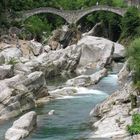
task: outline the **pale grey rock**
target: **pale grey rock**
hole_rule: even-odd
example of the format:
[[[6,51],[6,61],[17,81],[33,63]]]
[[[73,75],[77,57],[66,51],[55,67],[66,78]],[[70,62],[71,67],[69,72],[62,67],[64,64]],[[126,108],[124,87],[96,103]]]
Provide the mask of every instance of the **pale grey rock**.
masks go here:
[[[1,66],[0,67],[0,80],[2,80],[6,78],[12,77],[14,74],[14,67],[11,65],[3,65]]]
[[[107,76],[107,68],[106,70],[105,68],[101,70],[91,75],[90,74],[91,82],[93,85],[98,83],[103,77]]]
[[[71,46],[70,46],[65,49],[62,49],[54,51],[50,51],[47,53],[43,53],[37,57],[36,57],[29,61],[24,63],[17,63],[15,66],[15,73],[20,74],[18,73],[30,74],[31,72],[38,71],[42,71],[44,74],[46,78],[52,76],[54,76],[62,74],[62,73],[67,71],[67,73],[74,72],[79,62],[79,61],[81,54],[81,49],[79,48],[75,45]]]
[[[40,43],[36,41],[32,40],[31,39],[29,46],[28,45],[30,52],[31,53],[35,56],[37,56],[43,52],[43,45]]]
[[[76,68],[79,62],[79,61],[81,54],[80,48],[79,48],[75,45],[73,45],[66,48],[67,49],[62,49],[54,51],[48,52],[49,53],[44,53],[39,56],[34,60],[40,63],[39,69],[40,67],[40,71],[43,71],[45,75],[46,79],[49,76],[53,76],[58,75],[62,73],[64,72],[62,71],[67,71],[68,73],[71,72],[75,71]]]
[[[136,93],[132,86],[132,83],[127,83],[122,89],[117,91],[109,97],[102,103],[96,106],[90,113],[91,116],[100,116],[101,118],[100,120],[93,124],[93,126],[97,128],[97,129],[94,134],[91,134],[90,138],[100,138],[98,137],[107,138],[113,138],[113,140],[118,139],[128,138],[129,136],[128,132],[126,130],[127,125],[130,125],[132,122],[132,117],[130,114],[131,105],[130,100],[130,95],[133,94],[135,95]]]
[[[70,79],[66,82],[66,85],[71,86],[87,86],[91,84],[91,80],[90,76],[86,75],[81,75],[77,77],[76,78]]]
[[[139,140],[140,139],[140,135],[138,134],[139,135],[128,136],[123,138],[123,140]],[[119,140],[117,139],[112,139],[115,140]]]
[[[71,79],[69,79],[66,83],[66,85],[73,86],[86,86],[93,85],[97,84],[100,80],[102,78],[106,76],[107,74],[107,68],[106,70],[105,68],[91,75],[81,75],[75,78]]]
[[[8,79],[4,81],[0,82],[0,88],[0,119],[3,120],[8,119],[12,117],[14,117],[18,115],[24,111],[27,110],[31,109],[35,107],[35,104],[33,95],[24,85],[20,84],[19,80],[17,81],[11,81],[15,79],[18,77],[14,78],[11,78],[8,82]],[[20,76],[19,78],[21,78]]]
[[[46,85],[46,83],[43,72],[41,72],[37,71],[39,72],[34,72],[28,75],[27,81],[26,79],[23,84],[28,88],[28,90],[34,93],[35,98],[42,97],[44,97],[46,94],[46,96],[48,95],[48,91]]]
[[[105,113],[110,111],[111,109],[112,111],[112,107],[115,105],[121,104],[126,102],[129,103],[130,101],[130,93],[134,93],[135,92],[132,87],[132,83],[128,83],[130,84],[126,84],[122,89],[117,91],[108,97],[105,101],[100,104],[97,105],[90,113],[91,117],[92,115],[95,116],[103,116]]]
[[[47,52],[51,51],[51,47],[49,45],[45,45],[44,48],[44,52],[49,53]]]
[[[0,83],[0,119],[8,119],[10,118],[18,115],[24,111],[31,109],[35,107],[35,100],[39,99],[40,98],[45,97],[49,95],[48,92],[44,76],[42,72],[36,71],[38,72],[34,72],[26,76],[27,75],[20,75],[20,74],[8,79],[2,80]]]
[[[24,74],[28,75],[28,74],[32,73],[32,72],[34,68],[35,67],[28,66],[30,65],[26,65],[26,63],[25,64],[21,63],[18,63],[14,65],[14,72],[16,75],[19,74]],[[27,63],[28,64],[28,62]]]
[[[123,45],[116,43],[114,43],[114,48],[113,59],[120,59],[125,57],[125,47]]]
[[[80,61],[78,67],[83,67],[91,65],[90,66],[90,67],[95,69],[98,68],[102,68],[106,66],[106,65],[111,63],[113,59],[113,55],[115,57],[116,55],[119,59],[120,57],[124,57],[124,50],[125,50],[123,46],[119,44],[106,39],[100,37],[88,36],[84,36],[78,43],[77,45],[81,48],[81,56]]]
[[[18,59],[23,56],[23,55],[22,51],[18,48],[6,48],[8,49],[4,49],[0,54],[1,55],[3,55],[5,59],[6,62],[7,60],[7,62],[11,60],[12,58],[17,59]]]
[[[20,57],[20,61],[21,63],[25,63],[31,61],[29,59],[24,57]]]
[[[127,81],[130,75],[130,71],[128,69],[127,64],[128,66],[128,62],[127,60],[124,64],[124,65],[118,74],[118,79],[119,83],[123,84],[124,82],[125,84],[126,79]]]
[[[81,47],[82,51],[80,61],[79,66],[84,66],[90,63],[92,63],[96,69],[96,67],[97,67],[101,68],[99,67],[104,67],[107,63],[108,59],[111,57],[112,53],[113,45],[114,43],[106,39],[97,37],[90,36],[86,36],[84,37],[78,42],[78,46]]]
[[[34,111],[30,111],[32,112],[27,113],[22,116],[17,120],[13,123],[12,127],[8,129],[5,135],[5,140],[21,140],[28,136],[35,127],[36,127],[37,123],[37,115]]]
[[[65,87],[61,89],[52,90],[54,91],[49,91],[49,94],[53,97],[58,98],[56,97],[67,96],[76,95],[74,94],[78,91],[76,87]]]

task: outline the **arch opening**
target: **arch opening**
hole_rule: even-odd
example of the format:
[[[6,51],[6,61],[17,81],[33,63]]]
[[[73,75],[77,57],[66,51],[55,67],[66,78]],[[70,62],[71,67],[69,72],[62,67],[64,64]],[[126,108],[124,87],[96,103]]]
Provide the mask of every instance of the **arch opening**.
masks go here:
[[[67,21],[63,18],[55,14],[49,13],[42,13],[44,14],[40,13],[42,14],[36,14],[27,18],[23,21],[22,28],[26,31],[30,32],[30,36],[29,39],[33,39],[34,38],[38,41],[44,42],[45,43],[44,41],[51,35],[52,31],[58,28],[67,23]]]
[[[107,38],[113,41],[118,41],[118,40],[120,37],[122,31],[121,30],[121,22],[122,16],[112,12],[108,11],[94,11],[96,12],[92,12],[83,16],[83,17],[78,20],[77,25],[80,25],[80,29],[82,33],[88,32],[89,31],[98,23],[102,22],[103,23],[99,26],[98,27],[95,31],[94,36],[102,37]]]

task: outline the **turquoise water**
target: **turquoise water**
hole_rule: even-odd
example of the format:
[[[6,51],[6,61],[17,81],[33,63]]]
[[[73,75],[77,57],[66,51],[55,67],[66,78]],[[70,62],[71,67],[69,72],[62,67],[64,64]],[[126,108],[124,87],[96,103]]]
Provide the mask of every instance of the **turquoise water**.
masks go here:
[[[107,98],[108,94],[109,94],[113,91],[114,92],[118,87],[117,80],[117,76],[115,75],[109,75],[101,80],[101,81],[97,86],[97,90],[92,90],[93,92],[92,94],[90,89],[85,95],[82,90],[81,93],[83,94],[77,94],[79,95],[68,98],[58,99],[50,102],[45,105],[44,106],[37,109],[38,115],[38,125],[36,129],[27,139],[28,140],[87,140],[87,136],[90,132],[94,131],[90,124],[92,124],[89,115],[90,111],[92,110],[95,105],[101,102],[105,99]],[[47,115],[50,110],[55,110],[54,115],[50,116]],[[94,118],[95,122],[96,118]]]
[[[81,96],[81,94],[79,97],[66,99],[61,99],[54,101],[51,102],[47,104],[42,108],[38,108],[38,115],[39,113],[38,120],[38,126],[36,130],[34,132],[28,139],[29,140],[74,140],[78,139],[83,138],[90,132],[91,132],[90,125],[89,126],[90,122],[89,114],[92,108],[98,103],[105,99],[107,95],[103,93],[104,94],[98,95],[85,95]],[[47,115],[47,113],[51,110],[55,110],[55,111],[54,115],[50,116]]]
[[[118,88],[117,79],[116,75],[110,75],[102,79],[96,87],[97,90],[87,90],[86,94],[83,94],[83,92],[81,88],[81,93],[76,96],[72,96],[68,98],[58,99],[50,102],[40,107],[36,110],[38,114],[38,125],[36,129],[33,132],[26,140],[90,140],[86,138],[89,133],[94,131],[92,127],[91,128],[91,119],[89,116],[90,111],[92,110],[95,105],[101,102],[105,99],[107,98],[108,94],[112,94],[110,93]],[[1,123],[0,128],[0,140],[4,140],[4,135],[6,131],[12,124],[13,120],[12,120],[2,125]],[[51,110],[55,110],[54,115],[50,116],[48,116],[48,112]],[[96,118],[95,117],[92,121],[94,120],[95,122]],[[100,140],[106,140],[104,139],[97,139]],[[92,87],[89,88],[92,89]]]
[[[117,88],[118,90],[119,86],[119,85],[117,81],[118,78],[116,74],[111,74],[101,80],[98,84],[97,83],[96,89],[100,90],[104,92],[107,92],[109,95],[116,91]]]

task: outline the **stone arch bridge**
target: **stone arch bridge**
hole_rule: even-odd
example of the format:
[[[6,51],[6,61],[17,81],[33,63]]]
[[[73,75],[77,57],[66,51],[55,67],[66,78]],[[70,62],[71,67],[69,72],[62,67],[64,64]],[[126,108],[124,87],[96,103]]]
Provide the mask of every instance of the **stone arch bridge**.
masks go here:
[[[69,24],[75,23],[77,22],[83,17],[93,12],[98,11],[107,11],[112,12],[121,16],[125,16],[123,15],[125,14],[127,10],[122,8],[113,7],[109,6],[105,6],[101,5],[99,6],[95,6],[82,10],[61,10],[49,7],[43,7],[30,10],[20,12],[20,15],[23,15],[17,20],[23,20],[23,21],[30,17],[31,16],[42,13],[51,13],[59,16],[66,20]]]

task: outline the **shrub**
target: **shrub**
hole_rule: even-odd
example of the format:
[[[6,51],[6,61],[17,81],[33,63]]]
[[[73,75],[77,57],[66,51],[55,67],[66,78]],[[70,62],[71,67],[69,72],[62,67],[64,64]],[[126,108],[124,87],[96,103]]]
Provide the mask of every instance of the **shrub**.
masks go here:
[[[127,49],[127,54],[129,67],[132,72],[133,70],[133,80],[134,84],[138,86],[140,82],[140,38],[138,38],[134,40]]]
[[[18,63],[17,59],[15,58],[10,58],[9,62],[8,60],[7,63],[9,65],[13,65],[13,66]]]
[[[140,114],[133,114],[132,117],[132,125],[128,125],[127,128],[128,131],[131,135],[140,134]]]
[[[45,21],[44,21],[40,18],[38,16],[34,16],[30,18],[25,22],[25,29],[29,30],[37,40],[41,40],[42,39],[42,35],[43,31],[47,31],[47,32],[49,35],[51,30],[51,26],[52,25],[48,24],[47,20]]]
[[[140,26],[140,20],[139,11],[136,7],[132,7],[128,9],[128,10],[122,19],[121,23],[122,33],[121,38],[127,38],[129,36],[133,37],[134,39],[135,37],[140,35],[140,31],[139,33],[140,29],[139,30]]]

